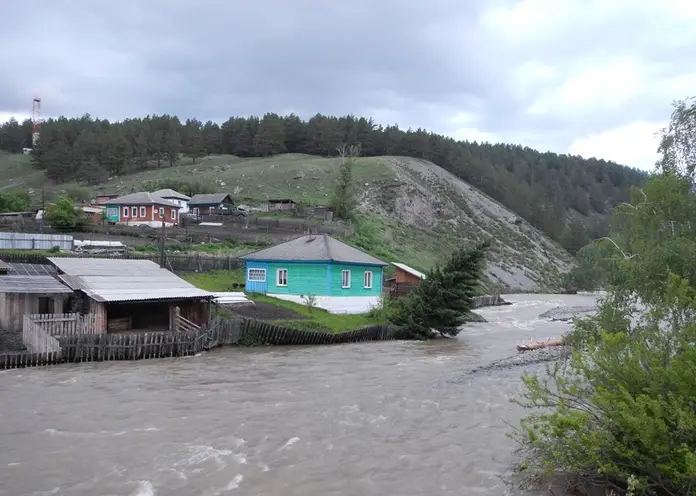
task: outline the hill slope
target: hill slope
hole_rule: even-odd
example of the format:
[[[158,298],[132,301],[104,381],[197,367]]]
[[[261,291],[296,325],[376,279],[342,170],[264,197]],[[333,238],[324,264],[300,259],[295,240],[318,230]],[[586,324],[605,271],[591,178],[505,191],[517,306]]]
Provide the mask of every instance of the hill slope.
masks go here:
[[[357,234],[347,240],[386,261],[402,261],[422,270],[431,267],[458,246],[490,235],[495,239],[487,272],[487,285],[490,290],[535,291],[554,287],[559,271],[565,271],[571,262],[570,256],[544,234],[480,191],[441,168],[427,161],[403,157],[370,157],[356,159],[354,172],[361,200],[361,212]],[[113,177],[94,187],[93,191],[126,193],[177,184],[218,191],[229,191],[235,200],[258,204],[269,198],[289,198],[316,205],[328,204],[337,175],[338,160],[298,154],[287,154],[261,159],[243,159],[232,156],[207,156],[192,164],[187,158],[178,166],[152,169],[132,175]],[[29,167],[29,156],[0,154],[0,173],[13,187],[34,188],[35,197],[42,186],[49,197],[68,191],[77,184],[50,185]]]

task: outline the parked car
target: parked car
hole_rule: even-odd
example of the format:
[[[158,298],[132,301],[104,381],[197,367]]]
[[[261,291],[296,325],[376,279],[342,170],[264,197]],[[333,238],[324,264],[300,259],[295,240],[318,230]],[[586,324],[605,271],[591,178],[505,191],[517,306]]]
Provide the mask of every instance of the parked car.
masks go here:
[[[241,207],[224,204],[219,206],[212,209],[212,215],[230,215],[238,217],[246,217],[247,213],[245,209]]]

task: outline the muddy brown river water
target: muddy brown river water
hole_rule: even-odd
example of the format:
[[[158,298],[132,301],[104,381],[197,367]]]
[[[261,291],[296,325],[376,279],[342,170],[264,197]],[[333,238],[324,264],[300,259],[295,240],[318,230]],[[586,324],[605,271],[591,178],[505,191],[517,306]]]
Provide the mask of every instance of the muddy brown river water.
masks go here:
[[[479,309],[490,323],[469,325],[457,339],[421,343],[403,342],[364,343],[326,347],[282,347],[259,349],[222,348],[196,357],[129,362],[92,363],[0,372],[0,495],[133,496],[208,496],[223,495],[306,496],[310,495],[363,496],[503,495],[510,493],[502,480],[513,461],[508,422],[516,422],[523,412],[508,400],[519,391],[521,367],[468,376],[470,369],[515,354],[514,344],[532,337],[560,336],[569,324],[538,319],[540,314],[555,307],[593,304],[592,296],[546,295],[517,295],[506,297],[514,306]]]

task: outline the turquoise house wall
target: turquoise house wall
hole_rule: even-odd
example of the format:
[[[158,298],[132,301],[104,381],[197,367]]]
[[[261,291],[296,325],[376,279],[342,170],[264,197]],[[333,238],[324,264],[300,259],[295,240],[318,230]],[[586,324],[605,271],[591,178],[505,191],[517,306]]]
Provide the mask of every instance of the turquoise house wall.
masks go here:
[[[255,293],[266,293],[268,288],[269,275],[268,264],[264,262],[248,261],[245,265],[245,291]],[[266,270],[266,277],[265,281],[249,281],[249,269],[262,269]]]
[[[279,294],[300,295],[329,296],[328,273],[329,275],[329,264],[325,263],[269,262],[269,278],[268,293]],[[287,269],[287,286],[277,286],[278,269]]]
[[[383,266],[369,266],[320,262],[273,262],[247,261],[245,272],[245,291],[250,292],[257,292],[274,294],[328,296],[379,296],[382,292]],[[266,269],[266,282],[248,281],[249,268]],[[350,288],[342,288],[342,270],[351,270],[351,281]],[[278,286],[278,269],[287,269],[287,286]],[[372,288],[364,288],[364,271],[372,271]]]
[[[379,296],[382,292],[382,274],[383,268],[380,266],[369,266],[346,264],[332,264],[331,271],[331,296]],[[350,270],[350,288],[342,288],[342,274],[344,270]],[[372,272],[372,288],[364,288],[364,274],[367,270]]]

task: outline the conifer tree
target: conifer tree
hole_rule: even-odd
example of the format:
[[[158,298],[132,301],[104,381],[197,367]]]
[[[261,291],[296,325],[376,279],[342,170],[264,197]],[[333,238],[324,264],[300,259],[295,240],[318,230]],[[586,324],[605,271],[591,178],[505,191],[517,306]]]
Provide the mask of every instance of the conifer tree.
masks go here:
[[[455,252],[443,266],[436,267],[428,272],[420,285],[405,298],[398,303],[398,310],[393,318],[393,323],[402,327],[415,338],[427,339],[433,336],[433,330],[444,336],[456,336],[466,321],[466,317],[471,309],[472,300],[478,288],[488,243],[484,242],[476,245],[472,248],[463,248]]]

